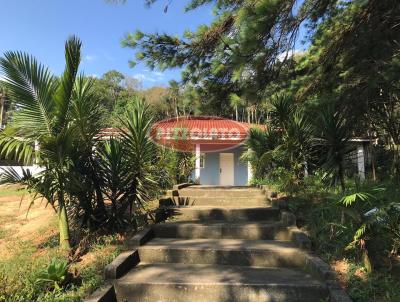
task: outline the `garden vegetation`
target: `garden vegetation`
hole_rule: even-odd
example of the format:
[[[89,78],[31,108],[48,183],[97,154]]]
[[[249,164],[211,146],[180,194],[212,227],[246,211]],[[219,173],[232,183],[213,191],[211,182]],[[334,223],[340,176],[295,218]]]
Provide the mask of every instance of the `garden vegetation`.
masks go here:
[[[4,105],[4,95],[12,101],[8,105],[7,126],[0,136],[1,156],[28,163],[35,160],[45,169],[35,178],[27,171],[21,179],[10,169],[3,180],[24,183],[36,198],[44,198],[57,209],[61,244],[66,249],[76,250],[77,245],[69,234],[70,228],[82,228],[92,232],[104,229],[113,232],[129,227],[138,228],[142,223],[149,201],[174,183],[186,181],[193,167],[193,156],[159,148],[153,144],[146,135],[153,121],[175,116],[216,115],[265,126],[252,129],[246,142],[249,149],[242,158],[251,162],[254,173],[253,184],[267,184],[278,190],[279,196],[298,217],[298,226],[310,233],[316,253],[333,265],[345,262],[346,268],[341,280],[354,301],[399,301],[398,276],[400,237],[400,55],[400,2],[396,0],[300,0],[190,0],[187,5],[188,12],[204,5],[214,5],[214,21],[180,37],[159,33],[144,33],[140,30],[126,35],[122,44],[136,51],[136,59],[131,62],[142,61],[152,69],[183,68],[183,83],[172,81],[167,89],[142,90],[138,83],[116,71],[110,71],[97,80],[78,73],[81,44],[74,36],[65,45],[66,68],[62,76],[57,78],[28,54],[8,51],[0,61],[0,66],[5,75],[2,85],[1,101]],[[369,143],[366,181],[355,171],[350,160],[355,148],[353,138],[363,138]],[[64,270],[64,263],[48,263],[47,273],[42,271],[39,283],[48,278],[51,290],[61,287],[64,282],[57,271]],[[101,129],[111,126],[118,128],[118,136],[100,137]],[[157,0],[147,0],[149,6]]]

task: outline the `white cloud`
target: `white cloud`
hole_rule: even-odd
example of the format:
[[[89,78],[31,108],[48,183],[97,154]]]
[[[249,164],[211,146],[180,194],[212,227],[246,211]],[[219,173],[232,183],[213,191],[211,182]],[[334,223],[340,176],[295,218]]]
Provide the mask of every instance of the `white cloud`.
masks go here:
[[[89,75],[90,77],[95,78],[99,78],[99,75],[94,73],[94,74]]]
[[[153,72],[154,75],[161,79],[164,78],[164,73],[160,72]]]
[[[279,60],[281,62],[285,60],[285,58],[290,58],[295,55],[300,55],[304,54],[305,51],[298,49],[294,49],[296,50],[289,50],[288,52],[284,52],[280,54],[277,56],[277,60]]]
[[[140,81],[144,82],[148,81],[149,82],[156,82],[157,80],[152,77],[146,75],[142,73],[138,73],[138,74],[133,75],[133,79],[134,78]]]

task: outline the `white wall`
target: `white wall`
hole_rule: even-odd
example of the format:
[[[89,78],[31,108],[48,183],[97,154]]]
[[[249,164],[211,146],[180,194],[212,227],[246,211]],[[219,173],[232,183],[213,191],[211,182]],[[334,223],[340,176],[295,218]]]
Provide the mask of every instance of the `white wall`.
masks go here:
[[[0,176],[3,172],[3,170],[8,170],[6,169],[12,168],[17,172],[19,176],[21,176],[23,175],[22,171],[22,167],[25,170],[29,169],[30,171],[33,175],[41,171],[43,171],[44,168],[42,167],[36,166],[38,165],[35,165],[31,166],[0,166]]]

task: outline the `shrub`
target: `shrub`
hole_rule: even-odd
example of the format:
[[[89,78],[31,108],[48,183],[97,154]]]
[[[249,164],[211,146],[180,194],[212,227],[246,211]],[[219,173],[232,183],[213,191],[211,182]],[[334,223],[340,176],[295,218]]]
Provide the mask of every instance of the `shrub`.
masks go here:
[[[44,269],[39,272],[36,279],[36,283],[49,285],[51,289],[57,290],[61,290],[61,287],[65,285],[66,278],[68,271],[68,265],[67,261],[53,258],[48,266]]]

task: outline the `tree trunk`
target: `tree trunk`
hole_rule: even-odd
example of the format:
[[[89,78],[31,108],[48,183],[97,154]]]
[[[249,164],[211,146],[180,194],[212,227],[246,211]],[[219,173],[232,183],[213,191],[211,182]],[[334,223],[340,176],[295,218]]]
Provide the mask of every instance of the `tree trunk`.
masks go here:
[[[60,247],[63,249],[68,250],[71,248],[70,243],[70,238],[69,225],[67,213],[65,204],[64,200],[64,196],[62,191],[58,191],[58,196],[59,209],[58,214],[59,225],[60,239]]]
[[[100,186],[96,173],[95,162],[95,161],[90,155],[90,168],[89,172],[91,175],[91,176],[95,190],[96,195],[97,211],[98,209],[101,213],[105,213],[106,211],[105,207],[104,200]]]
[[[341,186],[342,191],[344,192],[346,188],[345,186],[344,171],[343,162],[340,162],[339,165],[338,170],[339,178]]]
[[[238,121],[238,107],[236,104],[235,109],[236,117],[236,121]]]
[[[178,110],[178,106],[177,101],[178,100],[174,99],[174,102],[175,110],[176,117],[177,119],[179,115]]]
[[[3,121],[4,107],[5,100],[2,93],[1,95],[0,93],[0,129],[1,129],[3,125]]]
[[[343,162],[340,162],[339,165],[338,169],[339,179],[341,186],[342,192],[344,193],[346,188],[345,186],[344,171]],[[345,223],[345,213],[343,209],[341,211],[341,224],[344,225]]]

